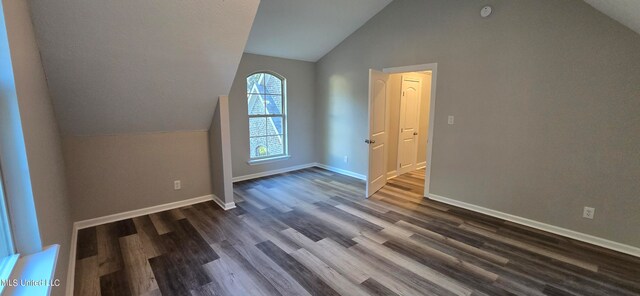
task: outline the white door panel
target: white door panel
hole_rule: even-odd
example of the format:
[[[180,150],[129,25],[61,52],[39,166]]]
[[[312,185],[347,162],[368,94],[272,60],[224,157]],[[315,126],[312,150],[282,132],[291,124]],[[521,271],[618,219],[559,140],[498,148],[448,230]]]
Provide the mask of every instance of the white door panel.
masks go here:
[[[386,163],[387,153],[386,144],[388,135],[387,130],[387,108],[389,96],[388,93],[388,83],[389,75],[379,71],[374,70],[370,70],[369,75],[369,138],[367,139],[369,158],[369,162],[367,180],[366,196],[369,197],[383,187],[386,183]]]
[[[400,111],[400,125],[398,149],[398,163],[397,172],[399,175],[416,169],[417,155],[419,116],[422,82],[419,77],[413,77],[409,75],[403,75],[402,79]]]

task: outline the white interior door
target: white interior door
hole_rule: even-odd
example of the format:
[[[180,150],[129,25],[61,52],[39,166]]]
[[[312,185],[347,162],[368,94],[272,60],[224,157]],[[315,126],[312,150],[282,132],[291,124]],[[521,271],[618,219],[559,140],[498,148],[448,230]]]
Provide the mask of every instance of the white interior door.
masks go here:
[[[382,72],[371,69],[369,73],[369,138],[365,140],[369,147],[369,162],[367,179],[366,196],[369,197],[382,188],[386,183],[387,144],[386,144],[388,135],[387,130],[387,108],[389,96],[388,91],[388,85],[389,75]]]
[[[400,111],[400,125],[398,149],[398,164],[397,171],[398,175],[411,171],[416,169],[418,141],[419,113],[420,107],[422,80],[418,77],[407,75],[403,75],[402,79]]]

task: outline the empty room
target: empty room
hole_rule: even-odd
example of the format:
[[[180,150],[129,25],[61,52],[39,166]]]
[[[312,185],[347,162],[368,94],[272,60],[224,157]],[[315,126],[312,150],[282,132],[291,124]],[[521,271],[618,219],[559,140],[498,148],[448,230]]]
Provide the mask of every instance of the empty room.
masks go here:
[[[631,0],[1,0],[0,5],[0,277],[0,296],[212,295],[624,295],[640,295],[640,1]]]

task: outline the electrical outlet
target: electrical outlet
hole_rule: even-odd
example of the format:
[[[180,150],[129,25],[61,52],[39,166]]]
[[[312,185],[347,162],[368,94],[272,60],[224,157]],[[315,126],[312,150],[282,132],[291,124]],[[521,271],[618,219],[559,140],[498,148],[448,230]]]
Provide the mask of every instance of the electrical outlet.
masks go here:
[[[591,207],[584,207],[583,214],[583,218],[592,219],[594,219],[595,212],[595,208]]]
[[[344,156],[344,163],[348,163],[349,159],[348,160],[348,156]]]
[[[179,180],[175,180],[174,183],[174,190],[180,190],[181,188],[181,181]]]
[[[453,125],[454,123],[454,117],[455,116],[452,115],[448,116],[448,123],[449,125]]]

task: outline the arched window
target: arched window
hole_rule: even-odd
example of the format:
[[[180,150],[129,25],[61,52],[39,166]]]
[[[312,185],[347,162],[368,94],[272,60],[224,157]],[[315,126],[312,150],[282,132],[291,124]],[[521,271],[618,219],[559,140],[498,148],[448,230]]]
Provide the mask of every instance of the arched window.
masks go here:
[[[287,155],[287,137],[286,114],[286,91],[284,78],[279,77],[274,74],[263,72],[258,72],[247,77],[247,91],[249,124],[250,160],[257,160],[273,158]]]

